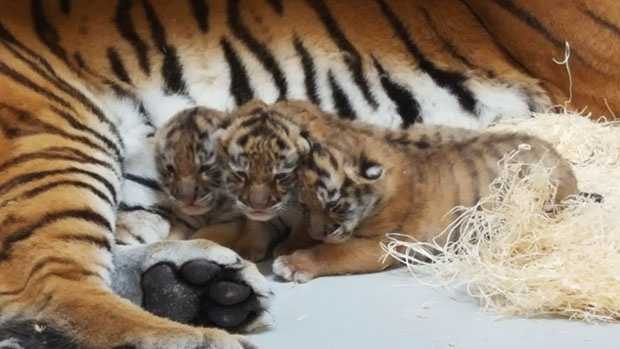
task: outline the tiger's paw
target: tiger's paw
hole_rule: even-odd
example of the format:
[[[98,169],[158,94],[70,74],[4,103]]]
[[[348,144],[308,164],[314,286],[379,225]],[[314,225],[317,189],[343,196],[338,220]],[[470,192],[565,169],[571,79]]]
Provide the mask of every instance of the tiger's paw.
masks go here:
[[[274,274],[287,281],[292,281],[298,283],[304,283],[310,281],[319,275],[319,268],[315,261],[313,260],[312,253],[307,250],[298,250],[292,254],[281,256],[275,259],[272,266]]]
[[[120,247],[115,255],[115,264],[118,270],[113,277],[114,289],[120,294],[154,314],[180,322],[197,326],[216,327],[232,331],[251,332],[271,326],[271,320],[266,311],[273,295],[266,280],[259,272],[254,264],[242,259],[233,251],[206,240],[193,240],[189,241],[165,241],[148,245]]]

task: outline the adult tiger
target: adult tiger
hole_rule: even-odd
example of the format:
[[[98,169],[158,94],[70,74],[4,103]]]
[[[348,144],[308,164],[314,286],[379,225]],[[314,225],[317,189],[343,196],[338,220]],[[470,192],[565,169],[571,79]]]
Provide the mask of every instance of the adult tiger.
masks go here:
[[[480,128],[500,117],[519,117],[565,100],[569,86],[561,68],[550,60],[562,56],[564,39],[571,43],[576,108],[586,104],[597,113],[605,108],[604,95],[612,109],[619,105],[620,93],[616,90],[619,11],[612,0],[595,3],[554,1],[358,0],[43,1],[42,0],[4,2],[0,13],[0,320],[36,320],[62,331],[84,348],[238,348],[246,343],[214,329],[197,329],[151,315],[110,292],[110,283],[123,284],[115,289],[146,306],[144,299],[157,290],[140,288],[140,277],[152,280],[149,271],[165,262],[171,277],[161,279],[162,288],[166,283],[186,285],[196,267],[186,258],[200,258],[198,264],[206,263],[251,285],[259,303],[269,295],[251,265],[239,261],[228,251],[204,242],[154,243],[120,250],[114,243],[114,223],[118,206],[123,214],[124,227],[147,218],[165,219],[166,207],[161,207],[154,168],[144,155],[155,129],[180,110],[198,104],[226,111],[254,97],[271,102],[279,99],[307,99],[346,118],[367,115],[366,121],[385,127],[411,127],[416,122]],[[168,269],[179,266],[186,280]],[[141,242],[140,235],[119,242]]]

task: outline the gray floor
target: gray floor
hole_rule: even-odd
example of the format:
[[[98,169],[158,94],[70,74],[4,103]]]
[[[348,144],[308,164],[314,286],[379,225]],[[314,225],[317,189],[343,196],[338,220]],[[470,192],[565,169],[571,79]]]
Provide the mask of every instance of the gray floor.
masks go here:
[[[516,348],[520,349],[555,348],[569,349],[576,348],[620,348],[620,325],[592,325],[574,321],[551,319],[539,319],[501,318],[481,311],[479,306],[467,297],[439,289],[435,289],[419,284],[408,275],[403,269],[378,274],[321,278],[302,285],[274,282],[276,297],[272,312],[276,322],[276,328],[270,331],[251,336],[252,341],[264,349],[345,349],[388,348],[392,349],[437,348],[455,349],[460,348]]]

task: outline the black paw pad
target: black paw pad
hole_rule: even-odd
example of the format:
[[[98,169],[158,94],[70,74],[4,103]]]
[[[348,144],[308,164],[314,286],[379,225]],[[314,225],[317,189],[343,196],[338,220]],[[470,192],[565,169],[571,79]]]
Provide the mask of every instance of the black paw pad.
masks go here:
[[[177,269],[174,265],[163,263],[155,265],[145,272],[142,277],[143,301],[143,307],[154,314],[187,324],[206,326],[215,326],[231,330],[239,329],[256,318],[262,310],[257,298],[251,288],[240,279],[237,270],[230,270],[206,260],[196,260],[185,263],[182,267]]]
[[[185,280],[194,285],[199,286],[203,286],[209,282],[213,277],[220,273],[222,268],[216,264],[206,260],[195,260],[185,263],[181,268],[181,272]]]
[[[165,317],[178,322],[188,323],[197,317],[200,304],[200,291],[188,283],[177,273],[176,269],[173,265],[161,263],[152,267],[142,276],[142,286],[144,294],[143,301],[143,307],[147,310],[159,316]]]

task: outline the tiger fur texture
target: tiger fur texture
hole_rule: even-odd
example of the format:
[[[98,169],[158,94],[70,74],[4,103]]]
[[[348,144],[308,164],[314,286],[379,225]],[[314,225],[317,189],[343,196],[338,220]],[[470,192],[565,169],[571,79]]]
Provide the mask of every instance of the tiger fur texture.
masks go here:
[[[204,241],[164,241],[175,214],[158,178],[154,139],[155,131],[180,111],[202,105],[225,113],[254,98],[270,103],[280,100],[303,99],[318,105],[325,111],[386,128],[411,128],[419,124],[482,128],[497,119],[523,117],[567,100],[570,82],[550,57],[562,57],[565,40],[570,42],[574,108],[588,107],[597,113],[620,106],[618,25],[620,18],[615,1],[399,0],[358,0],[352,8],[350,2],[330,0],[192,0],[182,1],[140,0],[47,1],[35,0],[3,2],[0,18],[0,217],[0,320],[15,337],[0,342],[33,348],[32,321],[49,328],[53,338],[89,349],[118,348],[249,348],[248,342],[216,328],[249,327],[267,305],[270,294],[252,263],[241,261],[230,250]],[[214,312],[194,316],[198,309],[217,309],[212,301],[203,301],[195,296],[225,278],[251,289],[250,296],[234,309],[253,309],[248,314],[222,317],[242,319],[234,326],[214,318]],[[164,302],[183,314],[148,307],[153,298],[171,296]],[[163,317],[207,327],[199,328],[164,319]],[[214,272],[207,275],[198,266],[205,264]],[[184,290],[182,295],[166,290]]]

